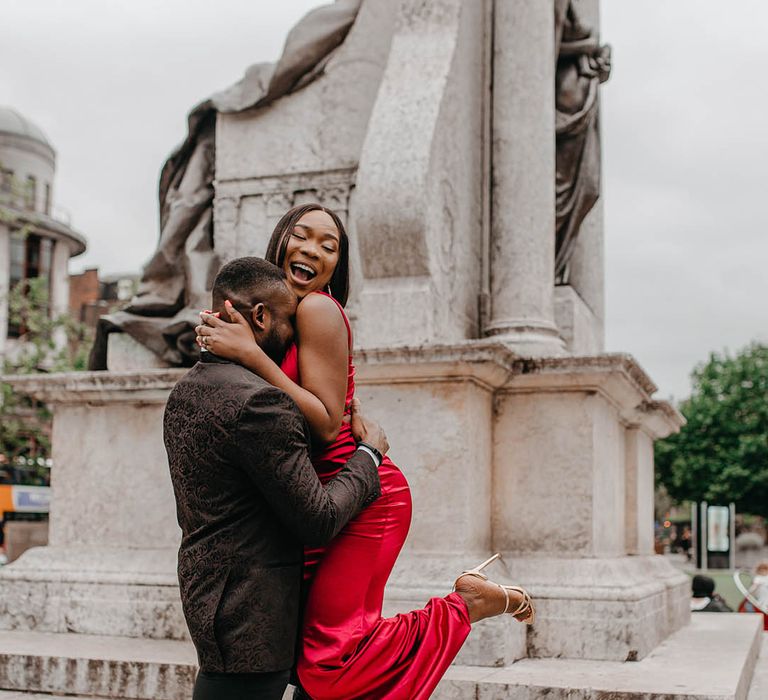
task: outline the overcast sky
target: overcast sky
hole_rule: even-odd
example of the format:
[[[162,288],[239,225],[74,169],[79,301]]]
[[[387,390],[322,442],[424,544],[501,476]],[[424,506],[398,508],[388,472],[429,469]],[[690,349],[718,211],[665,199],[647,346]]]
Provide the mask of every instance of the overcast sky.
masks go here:
[[[660,397],[688,395],[690,370],[713,350],[738,349],[754,339],[768,341],[767,265],[768,133],[764,91],[768,69],[768,4],[761,0],[739,0],[726,4],[712,0],[603,0],[602,38],[614,46],[613,76],[603,89],[604,191],[606,215],[607,349],[633,353],[660,387]],[[138,271],[154,249],[158,238],[156,188],[159,170],[166,156],[185,134],[185,115],[196,102],[239,79],[248,64],[278,58],[287,29],[320,0],[283,0],[279,2],[175,0],[2,0],[0,11],[0,103],[18,109],[42,128],[59,153],[55,201],[71,214],[73,225],[89,239],[89,252],[71,262],[72,272],[96,265],[105,273]]]

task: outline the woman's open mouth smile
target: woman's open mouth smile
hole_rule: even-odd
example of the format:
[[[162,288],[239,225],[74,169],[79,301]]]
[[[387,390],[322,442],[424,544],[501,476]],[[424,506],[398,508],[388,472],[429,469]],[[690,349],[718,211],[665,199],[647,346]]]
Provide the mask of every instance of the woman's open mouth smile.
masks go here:
[[[317,275],[317,271],[307,264],[299,262],[292,262],[289,266],[292,279],[301,285],[309,284]]]

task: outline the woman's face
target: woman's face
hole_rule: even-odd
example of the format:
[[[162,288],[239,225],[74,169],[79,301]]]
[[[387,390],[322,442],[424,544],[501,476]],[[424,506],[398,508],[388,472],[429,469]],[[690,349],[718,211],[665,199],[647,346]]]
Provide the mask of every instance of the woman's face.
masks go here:
[[[287,232],[288,238],[283,267],[289,287],[301,298],[314,291],[326,289],[338,263],[340,251],[340,234],[332,219],[325,211],[313,210],[302,216],[291,231]]]

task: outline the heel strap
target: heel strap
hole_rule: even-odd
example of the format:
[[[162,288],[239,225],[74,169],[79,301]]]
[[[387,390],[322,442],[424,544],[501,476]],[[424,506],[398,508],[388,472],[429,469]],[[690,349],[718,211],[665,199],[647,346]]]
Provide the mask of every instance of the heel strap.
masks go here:
[[[532,600],[530,594],[523,588],[515,586],[504,587],[506,592],[513,591],[520,593],[522,596],[522,600],[519,606],[511,615],[516,616],[532,610]]]
[[[504,593],[506,601],[505,603],[505,607],[501,614],[505,614],[508,612],[510,604],[510,599],[509,592],[506,587],[502,585],[497,583],[496,585],[500,587]]]

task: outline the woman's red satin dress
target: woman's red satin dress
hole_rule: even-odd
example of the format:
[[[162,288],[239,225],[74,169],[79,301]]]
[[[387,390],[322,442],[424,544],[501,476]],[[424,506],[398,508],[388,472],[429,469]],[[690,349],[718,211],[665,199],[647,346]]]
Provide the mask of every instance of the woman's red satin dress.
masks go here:
[[[411,498],[406,478],[387,456],[379,469],[382,496],[349,523],[327,548],[306,548],[304,576],[310,585],[297,664],[297,673],[305,692],[314,700],[427,700],[460,649],[470,630],[468,611],[462,598],[457,593],[431,599],[425,608],[385,619],[381,615],[385,585],[407,535],[411,518]],[[350,426],[344,424],[336,441],[312,458],[320,480],[325,482],[337,474],[356,448]],[[300,384],[297,347],[292,345],[282,365],[283,372]],[[346,405],[350,406],[354,393],[354,368],[350,354]],[[338,305],[346,324],[351,346],[351,330],[345,312]]]

